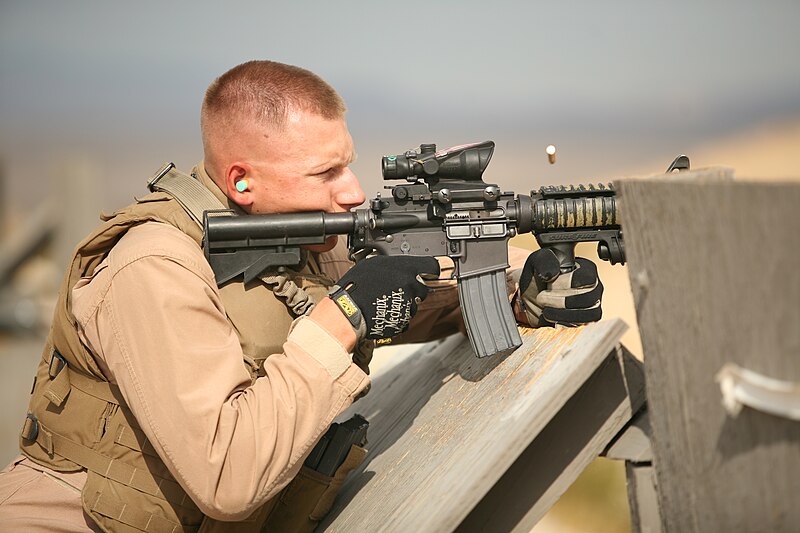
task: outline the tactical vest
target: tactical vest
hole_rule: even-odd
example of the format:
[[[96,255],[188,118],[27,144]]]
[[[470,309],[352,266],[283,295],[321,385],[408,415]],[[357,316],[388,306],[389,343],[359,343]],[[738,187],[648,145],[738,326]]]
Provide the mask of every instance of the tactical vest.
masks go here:
[[[200,243],[203,231],[177,200],[163,192],[154,192],[110,216],[104,216],[104,223],[78,245],[62,282],[51,328],[35,378],[28,413],[20,438],[21,451],[33,461],[56,471],[70,472],[86,469],[89,476],[82,492],[82,508],[105,531],[168,533],[198,531],[311,531],[331,507],[334,495],[345,476],[363,460],[365,451],[353,450],[333,478],[303,468],[300,473],[283,491],[242,522],[219,522],[204,516],[172,476],[147,439],[126,404],[118,388],[106,380],[91,354],[79,339],[76,324],[70,310],[71,290],[82,276],[90,276],[127,229],[150,220],[170,224]],[[228,318],[238,335],[244,354],[244,363],[254,381],[263,371],[262,361],[271,354],[281,352],[293,319],[284,299],[275,295],[286,289],[279,283],[271,288],[266,284],[244,290],[243,284],[232,282],[221,288],[220,293]],[[323,298],[334,281],[319,272],[312,259],[303,271],[291,275],[294,283],[315,298]]]

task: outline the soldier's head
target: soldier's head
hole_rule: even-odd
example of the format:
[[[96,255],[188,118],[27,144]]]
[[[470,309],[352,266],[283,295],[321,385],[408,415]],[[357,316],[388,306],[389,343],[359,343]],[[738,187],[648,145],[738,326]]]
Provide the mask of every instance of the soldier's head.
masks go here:
[[[364,194],[355,175],[348,167],[355,157],[353,143],[346,124],[344,102],[332,87],[318,76],[304,69],[271,61],[250,61],[237,66],[216,79],[207,90],[201,112],[201,125],[206,170],[227,196],[249,213],[312,211],[343,212],[364,202]]]

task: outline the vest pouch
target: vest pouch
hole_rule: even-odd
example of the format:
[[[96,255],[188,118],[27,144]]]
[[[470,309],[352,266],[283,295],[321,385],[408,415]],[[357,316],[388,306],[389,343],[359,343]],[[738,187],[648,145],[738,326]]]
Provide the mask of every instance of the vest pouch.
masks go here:
[[[82,492],[82,504],[85,511],[105,531],[132,533],[142,531],[150,533],[195,533],[205,517],[168,470],[128,409],[120,404],[105,424],[106,429],[94,452],[85,451],[80,461],[87,469],[87,479]]]
[[[145,494],[129,486],[104,477],[90,470],[82,494],[83,509],[102,530],[126,533],[192,533],[197,532],[204,516],[187,497],[186,507],[163,499]]]
[[[367,454],[367,450],[354,444],[342,464],[331,477],[304,466],[293,480],[275,499],[275,505],[266,521],[263,532],[272,533],[310,533],[329,512],[348,474],[362,464]]]

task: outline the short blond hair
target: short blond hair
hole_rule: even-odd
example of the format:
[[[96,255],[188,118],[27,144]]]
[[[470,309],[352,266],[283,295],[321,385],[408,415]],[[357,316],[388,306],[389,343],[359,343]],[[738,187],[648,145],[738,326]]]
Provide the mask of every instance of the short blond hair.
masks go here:
[[[311,112],[327,119],[338,119],[344,116],[346,109],[344,102],[335,90],[319,76],[303,68],[267,60],[252,60],[234,67],[216,79],[207,89],[201,111],[201,128],[203,143],[207,156],[212,150],[212,137],[232,128],[237,128],[242,121],[253,121],[257,124],[274,128],[279,131],[286,123],[289,113],[293,110]]]

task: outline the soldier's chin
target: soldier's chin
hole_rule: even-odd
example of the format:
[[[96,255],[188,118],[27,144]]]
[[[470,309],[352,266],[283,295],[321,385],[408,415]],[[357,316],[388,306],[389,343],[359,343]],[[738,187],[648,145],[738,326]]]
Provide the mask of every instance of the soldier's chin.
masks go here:
[[[304,248],[311,252],[317,253],[326,252],[334,248],[338,241],[338,235],[333,235],[326,239],[325,243],[321,244],[309,245],[303,245]]]

